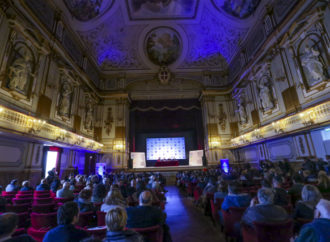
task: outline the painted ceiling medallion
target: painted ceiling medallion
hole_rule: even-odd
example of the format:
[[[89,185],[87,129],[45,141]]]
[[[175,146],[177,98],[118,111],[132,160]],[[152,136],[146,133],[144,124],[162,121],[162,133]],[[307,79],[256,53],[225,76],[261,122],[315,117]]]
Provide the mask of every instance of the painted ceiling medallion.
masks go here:
[[[63,1],[70,12],[77,20],[82,21],[87,21],[93,19],[93,18],[98,16],[102,12],[104,12],[104,10],[107,6],[111,7],[114,1],[115,0],[105,0],[107,1],[101,0],[63,0]]]
[[[158,19],[170,19],[175,18],[182,19],[193,18],[195,17],[199,1],[200,0],[126,0],[127,2],[130,18],[133,20]]]
[[[149,32],[145,40],[145,47],[146,53],[148,57],[154,64],[162,66],[165,65],[169,65],[173,63],[177,60],[181,53],[181,43],[179,35],[176,31],[170,28],[166,27],[159,27]]]
[[[242,19],[246,18],[253,14],[260,2],[260,0],[212,0],[213,4],[217,7],[216,8],[224,10],[224,11],[233,16]]]

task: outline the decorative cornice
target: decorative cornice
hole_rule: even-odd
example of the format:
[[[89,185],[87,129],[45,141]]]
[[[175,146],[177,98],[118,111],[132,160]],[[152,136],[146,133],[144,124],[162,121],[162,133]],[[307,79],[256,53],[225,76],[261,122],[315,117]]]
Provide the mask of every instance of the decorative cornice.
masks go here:
[[[91,139],[84,137],[51,124],[50,124],[43,120],[37,119],[34,117],[0,106],[0,128],[7,130],[10,132],[16,132],[25,134],[29,136],[56,142],[75,147],[95,151],[101,151],[103,144],[97,142]]]
[[[268,139],[274,138],[298,132],[304,130],[313,128],[328,124],[330,119],[330,101],[323,103],[318,105],[307,109],[285,118],[275,121],[270,124],[261,127],[232,139],[231,144],[226,147],[221,148],[236,148],[245,146],[264,141]]]

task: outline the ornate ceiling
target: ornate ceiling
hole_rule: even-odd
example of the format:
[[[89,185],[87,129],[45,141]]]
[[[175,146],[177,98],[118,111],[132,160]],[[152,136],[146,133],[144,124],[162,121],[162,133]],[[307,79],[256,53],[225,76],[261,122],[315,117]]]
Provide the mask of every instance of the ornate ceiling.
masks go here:
[[[199,73],[201,78],[204,71],[226,71],[229,63],[238,50],[240,41],[244,39],[257,20],[256,13],[261,11],[260,0],[54,0],[55,4],[63,11],[63,18],[77,34],[92,58],[106,77],[121,72],[128,76],[133,73],[137,75],[145,75],[156,74],[161,66],[168,66],[172,73]]]

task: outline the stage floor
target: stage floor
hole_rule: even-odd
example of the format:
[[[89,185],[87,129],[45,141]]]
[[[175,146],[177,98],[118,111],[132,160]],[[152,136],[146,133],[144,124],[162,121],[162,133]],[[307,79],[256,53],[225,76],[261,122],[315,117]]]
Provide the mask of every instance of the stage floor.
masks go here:
[[[202,166],[192,166],[186,165],[188,166],[181,165],[183,166],[176,166],[158,167],[154,167],[136,168],[130,169],[130,171],[139,172],[149,172],[147,171],[154,172],[159,172],[174,171],[191,170],[199,170],[205,168]]]

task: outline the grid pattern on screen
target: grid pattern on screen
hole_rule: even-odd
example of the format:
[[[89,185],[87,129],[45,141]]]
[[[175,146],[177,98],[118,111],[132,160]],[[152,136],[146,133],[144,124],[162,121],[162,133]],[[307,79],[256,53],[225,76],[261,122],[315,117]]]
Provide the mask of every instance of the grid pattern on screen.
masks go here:
[[[185,144],[185,138],[183,137],[176,137],[174,138],[147,138],[146,140],[147,156],[147,160],[155,160],[162,159],[160,160],[169,159],[186,159]]]

